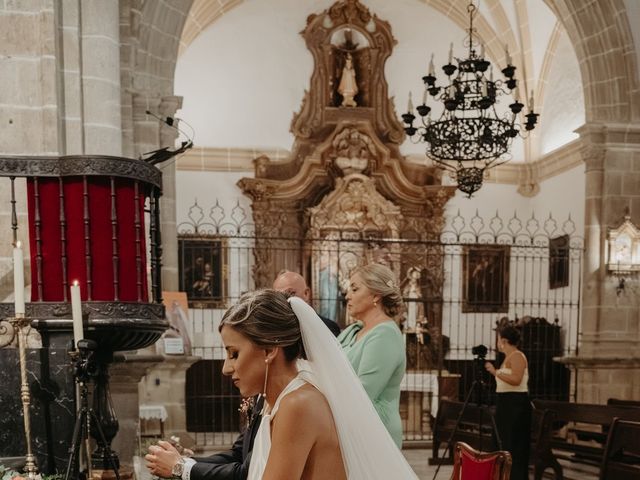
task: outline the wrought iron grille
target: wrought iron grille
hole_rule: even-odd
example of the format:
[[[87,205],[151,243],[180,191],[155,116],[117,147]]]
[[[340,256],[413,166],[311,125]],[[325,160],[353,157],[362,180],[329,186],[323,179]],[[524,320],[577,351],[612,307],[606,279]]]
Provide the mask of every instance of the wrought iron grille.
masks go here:
[[[201,356],[204,363],[195,365],[187,387],[188,429],[193,432],[198,444],[210,446],[232,443],[241,421],[227,419],[224,415],[239,416],[240,395],[219,372],[224,352],[217,330],[222,314],[244,292],[254,289],[253,273],[256,268],[255,244],[267,240],[271,241],[274,259],[303,249],[305,260],[298,270],[311,282],[314,308],[320,313],[334,319],[342,326],[349,322],[344,295],[348,271],[360,263],[374,261],[386,263],[399,275],[406,308],[398,323],[405,333],[407,354],[407,373],[402,385],[401,411],[406,441],[430,441],[432,424],[440,399],[463,399],[474,379],[485,371],[471,352],[473,347],[482,344],[488,347],[487,360],[496,360],[496,326],[502,321],[516,321],[523,334],[522,348],[530,363],[530,391],[534,398],[561,399],[575,398],[575,379],[566,367],[553,361],[553,357],[575,354],[578,347],[583,242],[571,217],[560,222],[549,216],[540,220],[534,215],[524,220],[516,214],[504,219],[497,213],[487,220],[478,214],[468,219],[459,213],[447,216],[444,228],[436,239],[423,239],[405,229],[401,238],[387,238],[361,232],[343,232],[322,238],[291,236],[279,238],[259,238],[248,213],[238,202],[227,213],[219,201],[207,210],[195,203],[189,208],[188,221],[179,224],[181,251],[181,274],[185,285],[195,281],[188,271],[186,248],[192,242],[215,249],[225,267],[210,276],[212,290],[226,293],[218,298],[190,297],[190,325],[195,355]],[[484,402],[492,402],[495,389],[488,378]],[[421,219],[404,219],[407,225],[416,224]]]

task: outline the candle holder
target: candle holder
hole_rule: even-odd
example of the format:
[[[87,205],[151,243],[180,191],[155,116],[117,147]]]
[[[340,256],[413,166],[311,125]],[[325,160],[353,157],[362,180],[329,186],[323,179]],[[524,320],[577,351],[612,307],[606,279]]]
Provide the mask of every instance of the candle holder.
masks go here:
[[[25,327],[30,326],[30,320],[23,313],[16,313],[14,317],[7,319],[13,328],[14,336],[17,335],[18,340],[19,358],[21,381],[21,400],[22,404],[26,446],[27,450],[25,468],[25,472],[28,479],[41,479],[32,450],[31,441],[30,407],[31,399],[30,391],[27,379],[26,360],[26,340]]]

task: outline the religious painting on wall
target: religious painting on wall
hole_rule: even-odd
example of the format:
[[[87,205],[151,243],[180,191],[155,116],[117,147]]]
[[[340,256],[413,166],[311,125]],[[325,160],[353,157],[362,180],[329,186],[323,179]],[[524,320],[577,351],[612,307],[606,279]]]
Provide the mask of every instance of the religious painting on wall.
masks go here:
[[[463,254],[463,286],[462,313],[469,313],[476,312],[483,313],[508,313],[509,288],[510,246],[504,245],[474,245],[465,247]]]
[[[180,291],[186,292],[187,298],[191,304],[201,304],[211,307],[223,307],[227,291],[227,239],[212,237],[179,237],[178,241],[179,255],[179,275]]]
[[[570,254],[569,235],[563,235],[549,240],[549,288],[553,289],[565,287],[569,285],[569,271],[570,265],[569,258]]]

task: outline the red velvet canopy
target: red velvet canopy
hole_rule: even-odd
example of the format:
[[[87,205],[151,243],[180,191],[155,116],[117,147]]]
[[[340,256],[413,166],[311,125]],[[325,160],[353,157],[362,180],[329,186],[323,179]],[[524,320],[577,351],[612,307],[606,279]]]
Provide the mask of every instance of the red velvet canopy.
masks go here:
[[[57,178],[31,178],[27,179],[30,250],[32,287],[31,296],[32,301],[67,301],[69,297],[68,289],[74,280],[79,280],[82,300],[148,302],[147,266],[144,217],[145,193],[139,182],[128,178],[88,176],[70,176]]]

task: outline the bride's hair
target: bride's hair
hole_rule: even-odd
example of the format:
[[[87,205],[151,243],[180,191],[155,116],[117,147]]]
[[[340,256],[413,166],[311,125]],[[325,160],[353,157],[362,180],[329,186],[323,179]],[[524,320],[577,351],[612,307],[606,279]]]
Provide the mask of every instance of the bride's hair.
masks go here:
[[[394,317],[402,311],[404,305],[398,282],[392,270],[381,264],[372,263],[356,268],[352,273],[352,275],[358,274],[366,288],[370,290],[375,295],[380,295],[383,311],[390,317]]]
[[[269,289],[264,289],[247,293],[241,296],[238,302],[224,314],[219,327],[220,332],[225,324],[244,335],[256,345],[263,348],[282,347],[286,360],[291,361],[297,358],[306,358],[302,341],[299,321],[287,300],[288,294]]]

